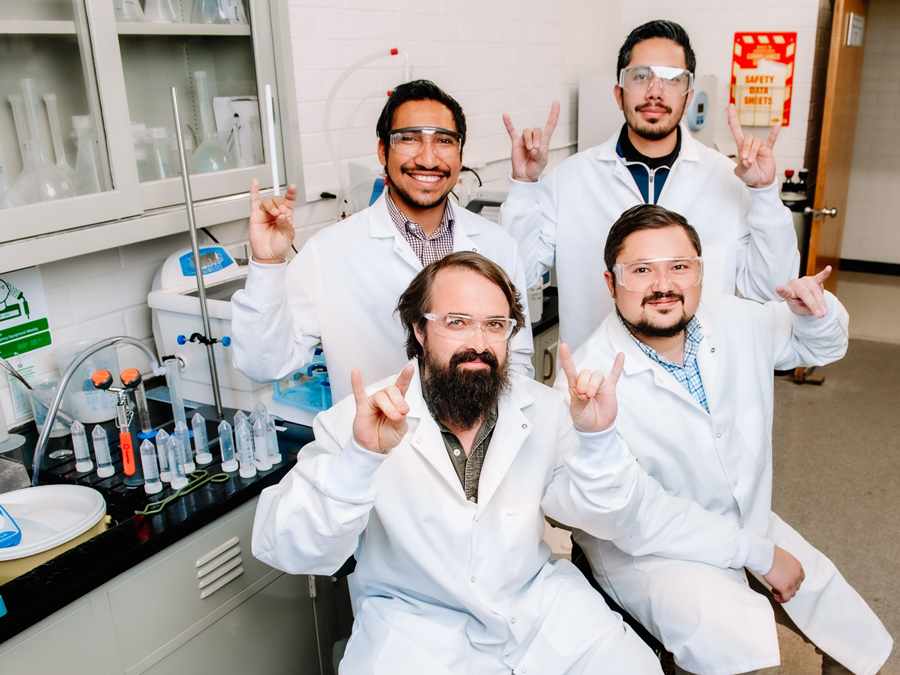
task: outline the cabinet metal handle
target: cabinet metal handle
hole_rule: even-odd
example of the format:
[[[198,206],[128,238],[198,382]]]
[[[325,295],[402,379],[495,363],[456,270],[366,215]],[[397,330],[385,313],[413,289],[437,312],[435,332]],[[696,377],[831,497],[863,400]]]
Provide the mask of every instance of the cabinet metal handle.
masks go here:
[[[836,208],[828,209],[829,208],[824,208],[820,210],[809,207],[805,207],[804,212],[805,215],[813,215],[813,220],[817,220],[821,217],[829,216],[832,217],[836,217],[838,212]]]

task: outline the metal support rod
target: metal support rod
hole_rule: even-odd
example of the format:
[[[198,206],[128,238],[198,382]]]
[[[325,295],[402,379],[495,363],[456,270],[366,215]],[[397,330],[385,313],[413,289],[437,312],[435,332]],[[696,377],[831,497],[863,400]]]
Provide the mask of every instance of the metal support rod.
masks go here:
[[[176,87],[170,88],[174,116],[176,135],[180,161],[188,222],[201,312],[204,332],[209,341],[212,336],[208,312],[206,294],[197,238],[197,230],[195,220],[188,168],[179,111]],[[206,345],[214,402],[217,416],[221,417],[222,413],[221,397],[214,352],[212,343],[208,341]]]

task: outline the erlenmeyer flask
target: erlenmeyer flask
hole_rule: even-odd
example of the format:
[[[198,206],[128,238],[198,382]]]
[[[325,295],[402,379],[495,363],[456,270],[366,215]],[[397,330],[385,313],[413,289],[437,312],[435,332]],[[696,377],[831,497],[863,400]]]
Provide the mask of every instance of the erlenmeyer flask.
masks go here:
[[[229,23],[229,18],[219,0],[194,0],[192,15],[192,23],[209,24],[225,24]]]
[[[72,123],[77,135],[78,144],[75,171],[75,188],[78,195],[97,193],[101,191],[99,176],[99,163],[98,142],[90,116],[72,116]]]
[[[51,137],[57,162],[56,163],[57,168],[74,184],[75,172],[73,168],[68,165],[66,158],[60,126],[55,94],[51,93],[43,96],[47,108],[48,118],[50,123]]]
[[[168,135],[165,128],[151,128],[149,131],[149,136],[152,142],[151,162],[154,179],[159,180],[175,177],[177,175],[168,150]]]
[[[173,4],[173,0],[146,0],[144,8],[144,18],[147,22],[170,23],[180,23],[181,19]]]
[[[219,141],[216,134],[216,128],[211,99],[208,95],[207,86],[207,75],[205,71],[194,71],[197,99],[201,115],[201,135],[202,141],[192,156],[196,172],[201,173],[236,168],[237,164],[227,150]]]
[[[113,0],[113,4],[116,22],[144,22],[144,15],[138,0]]]

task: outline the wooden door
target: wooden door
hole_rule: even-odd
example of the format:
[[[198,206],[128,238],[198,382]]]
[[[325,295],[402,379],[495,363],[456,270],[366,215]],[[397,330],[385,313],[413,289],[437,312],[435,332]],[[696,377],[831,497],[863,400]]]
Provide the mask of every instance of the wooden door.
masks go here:
[[[808,260],[806,274],[813,274],[830,264],[834,270],[825,285],[832,293],[836,290],[851,167],[863,61],[865,28],[860,46],[848,46],[851,15],[866,18],[868,10],[868,0],[835,0],[819,154]]]

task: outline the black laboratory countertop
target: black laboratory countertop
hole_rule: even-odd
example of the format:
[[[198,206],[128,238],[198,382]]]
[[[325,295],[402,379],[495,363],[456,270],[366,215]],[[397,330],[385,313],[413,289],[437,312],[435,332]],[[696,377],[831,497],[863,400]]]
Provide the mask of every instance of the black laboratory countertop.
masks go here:
[[[50,440],[40,475],[41,484],[72,483],[90,486],[101,492],[107,503],[107,514],[113,519],[108,530],[22,575],[0,586],[0,595],[8,613],[0,618],[0,643],[4,642],[115,577],[193,533],[258,495],[264,488],[277,483],[295,463],[297,452],[314,438],[311,428],[285,422],[286,431],[278,433],[283,463],[246,480],[233,472],[225,482],[209,482],[176,500],[156,515],[134,515],[135,511],[171,495],[173,491],[169,487],[154,495],[147,495],[142,488],[127,488],[122,484],[121,457],[113,441],[119,437],[113,422],[105,423],[117,473],[109,479],[99,479],[94,472],[83,474],[75,471],[73,457],[54,460],[48,456],[54,449],[71,448],[70,436]],[[24,447],[3,456],[24,462],[30,475],[37,435],[33,424],[16,432],[27,436]],[[149,405],[153,422],[167,414],[171,416],[171,406],[151,401]],[[217,436],[217,421],[207,419],[207,428],[211,447]],[[200,468],[212,475],[222,473],[219,460]],[[172,432],[172,421],[157,427]],[[214,457],[220,457],[217,448],[210,447]]]
[[[559,323],[559,315],[558,288],[551,286],[544,289],[542,315],[539,321],[531,325],[533,335],[537,336]]]

